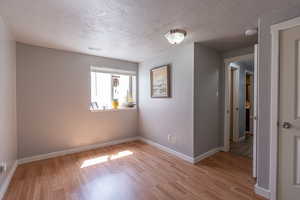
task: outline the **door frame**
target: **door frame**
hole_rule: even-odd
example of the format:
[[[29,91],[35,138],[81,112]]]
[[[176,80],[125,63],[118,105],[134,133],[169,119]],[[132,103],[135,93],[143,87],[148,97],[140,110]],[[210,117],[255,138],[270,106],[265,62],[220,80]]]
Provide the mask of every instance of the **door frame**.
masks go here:
[[[230,75],[228,76],[230,84],[230,87],[228,87],[229,95],[229,97],[230,99],[232,94],[233,96],[232,95],[233,100],[233,104],[232,106],[234,110],[234,112],[233,113],[230,107],[230,114],[229,116],[233,115],[233,140],[234,142],[238,142],[240,138],[239,135],[240,135],[239,128],[239,115],[240,105],[239,96],[240,84],[239,86],[240,80],[240,70],[239,66],[234,64],[230,64],[228,67],[228,73],[230,73]],[[231,82],[233,82],[234,86],[233,85],[233,90],[231,90]],[[233,72],[232,74],[232,70],[234,70]],[[230,105],[229,103],[228,107]]]
[[[230,130],[229,132],[230,124],[230,107],[229,109],[230,101],[230,84],[229,80],[230,76],[229,77],[230,70],[231,68],[230,63],[235,62],[246,59],[252,58],[254,55],[254,53],[250,53],[252,54],[248,54],[240,56],[224,59],[224,63],[225,63],[224,67],[225,79],[225,92],[224,111],[224,151],[227,152],[230,150]],[[239,70],[239,66],[233,66],[236,68]]]
[[[253,159],[252,163],[253,167],[253,171],[252,173],[254,178],[258,177],[257,176],[257,171],[258,161],[257,157],[258,141],[258,132],[259,122],[258,118],[259,106],[259,44],[255,44],[254,49],[254,56],[253,83],[253,129]]]
[[[271,66],[271,91],[270,114],[270,159],[269,178],[270,200],[277,200],[277,193],[278,159],[278,133],[279,135],[278,126],[278,122],[279,90],[279,55],[280,57],[279,50],[279,45],[280,39],[279,37],[280,31],[298,26],[300,25],[300,17],[298,17],[293,19],[282,22],[277,24],[271,25]]]

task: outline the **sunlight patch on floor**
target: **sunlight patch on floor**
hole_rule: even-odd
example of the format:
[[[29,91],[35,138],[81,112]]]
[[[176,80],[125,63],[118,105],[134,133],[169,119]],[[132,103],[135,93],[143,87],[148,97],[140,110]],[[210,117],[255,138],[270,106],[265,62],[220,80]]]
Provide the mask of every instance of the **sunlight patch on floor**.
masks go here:
[[[111,156],[110,159],[112,160],[120,158],[134,154],[133,153],[133,152],[126,150],[127,151],[123,151],[118,153]]]
[[[109,161],[109,160],[113,160],[124,157],[134,154],[132,153],[134,152],[127,150],[119,152],[117,154],[101,156],[96,158],[86,160],[82,163],[81,168],[83,168],[98,164]]]

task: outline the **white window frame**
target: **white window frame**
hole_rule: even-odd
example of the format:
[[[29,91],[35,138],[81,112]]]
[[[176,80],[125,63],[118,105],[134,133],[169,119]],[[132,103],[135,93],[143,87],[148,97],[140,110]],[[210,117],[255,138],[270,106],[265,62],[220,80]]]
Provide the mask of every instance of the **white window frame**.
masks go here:
[[[132,88],[133,90],[132,79],[133,76],[135,76],[136,84],[136,90],[137,90],[137,72],[135,71],[126,70],[113,68],[99,67],[95,66],[91,66],[90,70],[90,74],[91,72],[106,73],[111,74],[111,85],[112,83],[112,76],[116,75],[126,75],[131,77],[130,79],[129,77],[129,90],[130,88],[132,95],[133,93]],[[90,106],[90,111],[95,112],[107,111],[124,110],[136,109],[136,104],[134,107],[130,108],[125,107],[121,107],[117,109],[114,109],[110,107],[102,109],[103,108],[93,109],[91,105]],[[135,102],[133,103],[137,104],[137,91],[136,92],[135,90],[136,97],[135,98]],[[92,102],[92,96],[90,96],[90,105]],[[111,99],[113,99],[113,91],[111,93]],[[90,88],[92,87],[91,82],[90,80]],[[112,89],[113,90],[113,86]]]

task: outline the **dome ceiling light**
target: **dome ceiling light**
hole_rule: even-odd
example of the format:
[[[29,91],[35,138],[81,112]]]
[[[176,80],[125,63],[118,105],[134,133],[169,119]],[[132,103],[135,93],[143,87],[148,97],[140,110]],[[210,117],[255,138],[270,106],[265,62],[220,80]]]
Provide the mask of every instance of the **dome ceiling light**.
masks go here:
[[[257,28],[251,28],[253,29],[248,29],[245,31],[245,35],[248,36],[253,36],[258,34],[258,32]]]
[[[173,44],[177,44],[181,43],[184,39],[186,37],[187,33],[185,30],[179,29],[174,29],[170,30],[167,34],[166,32],[165,37],[169,42],[169,43]]]

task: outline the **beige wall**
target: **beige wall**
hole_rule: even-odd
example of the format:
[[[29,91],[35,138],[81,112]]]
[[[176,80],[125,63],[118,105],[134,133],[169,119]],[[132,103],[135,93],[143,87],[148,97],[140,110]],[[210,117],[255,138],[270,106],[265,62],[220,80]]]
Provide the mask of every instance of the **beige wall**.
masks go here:
[[[8,169],[6,173],[0,175],[0,196],[1,194],[1,186],[17,157],[17,144],[16,121],[16,68],[15,47],[15,43],[8,29],[5,25],[0,16],[0,162],[6,162]]]
[[[107,67],[130,70],[138,70],[138,64],[135,63],[69,52],[38,47],[17,43],[17,95],[18,117],[18,154],[19,158],[63,150],[86,145],[100,143],[118,139],[121,139],[137,135],[137,111],[135,110],[112,112],[101,112],[93,113],[89,111],[90,93],[90,66],[93,65],[103,67]]]

